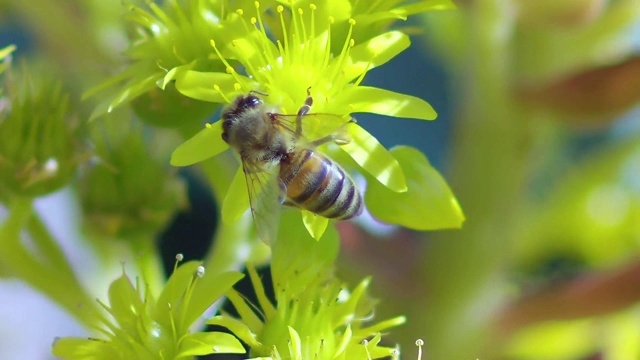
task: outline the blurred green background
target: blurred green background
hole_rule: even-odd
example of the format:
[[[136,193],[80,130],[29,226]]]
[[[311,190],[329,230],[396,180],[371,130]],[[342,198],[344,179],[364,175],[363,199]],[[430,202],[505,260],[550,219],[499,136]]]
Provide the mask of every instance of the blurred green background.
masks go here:
[[[414,95],[429,101],[441,116],[433,123],[406,120],[382,121],[374,116],[357,119],[386,145],[407,144],[420,148],[446,177],[467,216],[463,229],[425,233],[396,229],[383,232],[369,225],[339,224],[344,243],[338,271],[351,282],[373,275],[373,295],[381,299],[377,319],[404,313],[409,321],[385,340],[400,343],[404,359],[415,359],[415,339],[424,339],[424,359],[640,359],[640,153],[640,57],[640,2],[636,0],[468,0],[456,2],[458,10],[432,13],[399,25],[414,34],[412,47],[389,64],[370,73],[364,83]],[[121,53],[128,43],[121,22],[123,9],[119,1],[0,0],[0,47],[17,44],[16,60],[33,56],[45,60],[75,96],[101,80],[106,69],[122,62]],[[54,335],[83,334],[82,328],[38,295],[7,276],[0,281],[0,317],[5,320],[0,329],[1,359],[46,358]],[[157,218],[176,221],[160,235],[164,254],[186,253],[187,259],[201,257],[215,224],[215,205],[194,173],[187,173],[192,210]],[[93,265],[82,245],[65,239],[68,256],[99,295],[119,272],[119,255],[114,253],[113,264]],[[61,238],[74,238],[74,220],[83,212],[73,205],[73,192],[68,189],[37,204],[47,221],[60,228]],[[157,153],[165,158],[178,141],[160,131]],[[30,315],[19,320],[14,317],[20,311]]]

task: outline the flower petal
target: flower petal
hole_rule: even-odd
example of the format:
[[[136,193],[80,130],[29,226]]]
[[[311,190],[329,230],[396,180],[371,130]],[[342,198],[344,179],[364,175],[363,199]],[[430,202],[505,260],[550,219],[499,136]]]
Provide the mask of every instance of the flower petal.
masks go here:
[[[350,64],[346,66],[344,70],[345,74],[345,78],[350,80],[356,78],[366,71],[373,68],[381,65],[387,62],[409,47],[410,43],[409,36],[399,31],[391,31],[375,37],[361,44],[354,46],[350,51]]]
[[[365,201],[368,209],[374,217],[385,222],[397,224],[418,230],[430,230],[448,228],[459,228],[464,220],[464,216],[458,202],[443,178],[429,163],[426,157],[417,149],[402,146],[394,148],[390,151],[400,164],[407,178],[408,191],[404,193],[395,193],[375,182],[369,182],[365,197]]]
[[[222,139],[222,131],[221,120],[207,126],[191,138],[182,144],[172,153],[170,163],[174,166],[188,166],[203,161],[220,153],[228,149],[228,145]]]
[[[328,218],[314,214],[314,213],[305,210],[301,210],[303,222],[310,235],[316,240],[320,240],[326,229],[328,224]]]
[[[221,209],[221,215],[224,223],[235,223],[250,207],[249,197],[245,175],[245,174],[241,165],[235,174],[224,198]]]
[[[351,126],[349,133],[352,141],[340,147],[366,171],[378,180],[383,185],[396,192],[403,192],[407,190],[407,187],[403,171],[398,162],[389,152],[386,148],[380,144],[376,138],[359,126]]]
[[[184,95],[199,100],[221,103],[225,103],[232,99],[234,95],[240,93],[235,87],[238,82],[238,78],[245,79],[243,82],[253,83],[252,80],[236,74],[235,76],[227,73],[215,72],[200,72],[186,69],[174,72],[176,73],[172,74],[176,82],[175,85],[177,90]]]
[[[344,91],[342,95],[336,99],[335,107],[345,107],[354,113],[365,112],[395,117],[428,120],[432,120],[436,118],[437,114],[430,104],[419,98],[379,88],[360,86],[352,86]]]
[[[188,357],[200,355],[206,355],[214,353],[232,353],[241,354],[246,353],[245,349],[237,338],[230,334],[219,332],[198,332],[185,335],[184,337],[180,339],[180,348],[179,352],[176,356],[176,358]]]

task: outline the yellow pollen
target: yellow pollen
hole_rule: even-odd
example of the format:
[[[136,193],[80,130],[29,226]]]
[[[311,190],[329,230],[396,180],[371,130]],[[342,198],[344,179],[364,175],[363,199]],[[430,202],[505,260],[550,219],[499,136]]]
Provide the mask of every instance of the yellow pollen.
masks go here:
[[[212,128],[212,124],[208,123],[206,123],[205,126],[207,129],[211,129]]]
[[[334,24],[335,20],[336,19],[332,16],[330,16],[329,15],[328,20],[330,24]]]
[[[236,71],[231,67],[230,66],[226,68],[226,72],[230,74],[232,74]]]
[[[299,15],[303,15],[303,10],[300,8],[298,8],[298,11]]]
[[[251,17],[250,21],[252,25],[254,25],[258,22],[257,21],[256,17]]]
[[[237,9],[236,12],[238,15],[242,16],[244,13],[243,9]]]
[[[234,90],[239,91],[243,88],[242,87],[240,83],[234,83]]]
[[[315,4],[310,4],[309,6],[312,11],[315,11],[317,8]]]
[[[277,8],[277,12],[280,13],[282,13],[284,11],[284,7],[281,5],[280,4]]]
[[[355,43],[355,40],[354,39],[350,39],[349,45],[351,46],[349,47],[353,47]]]
[[[352,25],[352,26],[356,24],[356,20],[352,18],[349,19],[349,24]]]
[[[259,1],[255,1],[254,4],[255,4],[255,8],[258,10],[260,8],[260,4]]]

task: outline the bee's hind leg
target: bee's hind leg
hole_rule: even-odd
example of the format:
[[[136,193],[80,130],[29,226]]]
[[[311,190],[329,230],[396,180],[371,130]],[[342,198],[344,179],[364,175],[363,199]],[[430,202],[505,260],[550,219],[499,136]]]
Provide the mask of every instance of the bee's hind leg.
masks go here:
[[[302,133],[302,118],[310,111],[311,107],[313,104],[313,99],[311,95],[310,90],[311,86],[307,89],[307,95],[308,95],[303,106],[301,106],[297,113],[296,120],[296,126],[295,135],[296,137],[300,137]]]
[[[333,133],[311,142],[311,145],[316,147],[329,142],[334,142],[339,145],[344,145],[350,143],[351,139],[348,134],[345,127],[352,123],[356,123],[357,122],[355,118],[351,118],[351,119],[340,127],[337,131]]]
[[[311,142],[312,147],[316,147],[329,142],[334,142],[339,145],[343,145],[347,144],[351,141],[349,137],[345,135],[335,134],[331,134],[324,137]]]

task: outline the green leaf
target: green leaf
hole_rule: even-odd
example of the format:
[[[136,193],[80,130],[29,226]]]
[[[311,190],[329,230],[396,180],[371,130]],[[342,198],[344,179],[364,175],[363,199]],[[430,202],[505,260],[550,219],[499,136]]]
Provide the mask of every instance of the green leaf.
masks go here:
[[[351,126],[350,131],[351,141],[340,147],[357,163],[366,171],[378,180],[383,185],[396,192],[403,192],[407,190],[407,186],[404,173],[398,162],[389,152],[384,146],[379,143],[377,139],[360,126]]]
[[[437,114],[430,104],[419,98],[383,89],[379,88],[362,86],[352,86],[344,91],[333,106],[337,108],[348,108],[350,113],[372,113],[394,117],[427,120],[434,120],[437,116]]]
[[[54,356],[64,359],[94,359],[98,360],[103,359],[118,359],[119,356],[109,342],[103,340],[95,339],[66,337],[64,338],[60,338],[55,340],[52,351]]]
[[[316,240],[320,240],[326,229],[328,224],[329,219],[315,214],[305,210],[301,210],[304,225],[311,236]]]
[[[172,153],[170,163],[174,166],[188,166],[203,161],[220,153],[228,149],[228,145],[222,140],[222,130],[221,121],[217,121],[199,132],[191,138],[182,144]]]
[[[230,290],[225,294],[228,300],[232,304],[243,324],[251,331],[255,333],[260,333],[264,326],[263,320],[255,311],[255,307],[247,302],[245,297],[244,297],[234,290]],[[253,285],[253,278],[252,283]]]
[[[302,360],[302,343],[300,338],[298,334],[295,329],[290,326],[287,326],[288,328],[290,342],[289,344],[290,350],[290,354],[293,360]]]
[[[337,347],[336,346],[335,357],[336,357],[344,353],[352,339],[352,331],[350,323],[345,330],[344,334],[343,334]]]
[[[260,277],[252,264],[248,264],[247,268],[253,287],[259,305],[266,318],[272,318],[276,316],[276,310],[271,302],[268,297]]]
[[[154,311],[152,318],[162,325],[166,329],[171,329],[170,310],[170,305],[173,309],[183,297],[186,289],[191,282],[197,270],[201,263],[197,261],[191,261],[180,265],[177,269],[176,269],[168,280],[156,303],[157,305]]]
[[[245,174],[241,165],[236,172],[228,189],[222,203],[221,212],[222,221],[229,224],[234,223],[249,209],[249,197],[245,175]]]
[[[465,218],[456,199],[445,181],[441,176],[429,163],[426,157],[414,148],[402,146],[392,149],[391,153],[399,162],[407,179],[408,191],[404,193],[395,193],[373,181],[368,182],[368,186],[365,197],[367,207],[374,217],[385,222],[397,224],[417,230],[430,230],[448,228],[460,228]]]
[[[260,347],[261,343],[256,340],[256,335],[252,333],[250,329],[242,322],[236,319],[226,316],[219,315],[205,322],[209,325],[216,325],[224,327],[231,331],[235,335],[248,345],[249,347],[254,348]]]
[[[176,357],[182,357],[204,355],[215,353],[232,353],[241,354],[246,353],[245,349],[237,338],[230,334],[218,332],[199,332],[197,333],[187,334],[180,341],[179,353]]]
[[[109,287],[108,293],[110,312],[119,324],[121,328],[126,331],[135,331],[135,328],[139,314],[143,313],[143,304],[140,295],[129,279],[126,274],[123,273],[117,280],[113,281]]]
[[[218,300],[238,281],[244,277],[243,273],[235,272],[226,272],[218,274],[205,272],[205,275],[197,281],[189,302],[186,309],[182,320],[184,325],[188,327],[210,307],[214,302]]]

